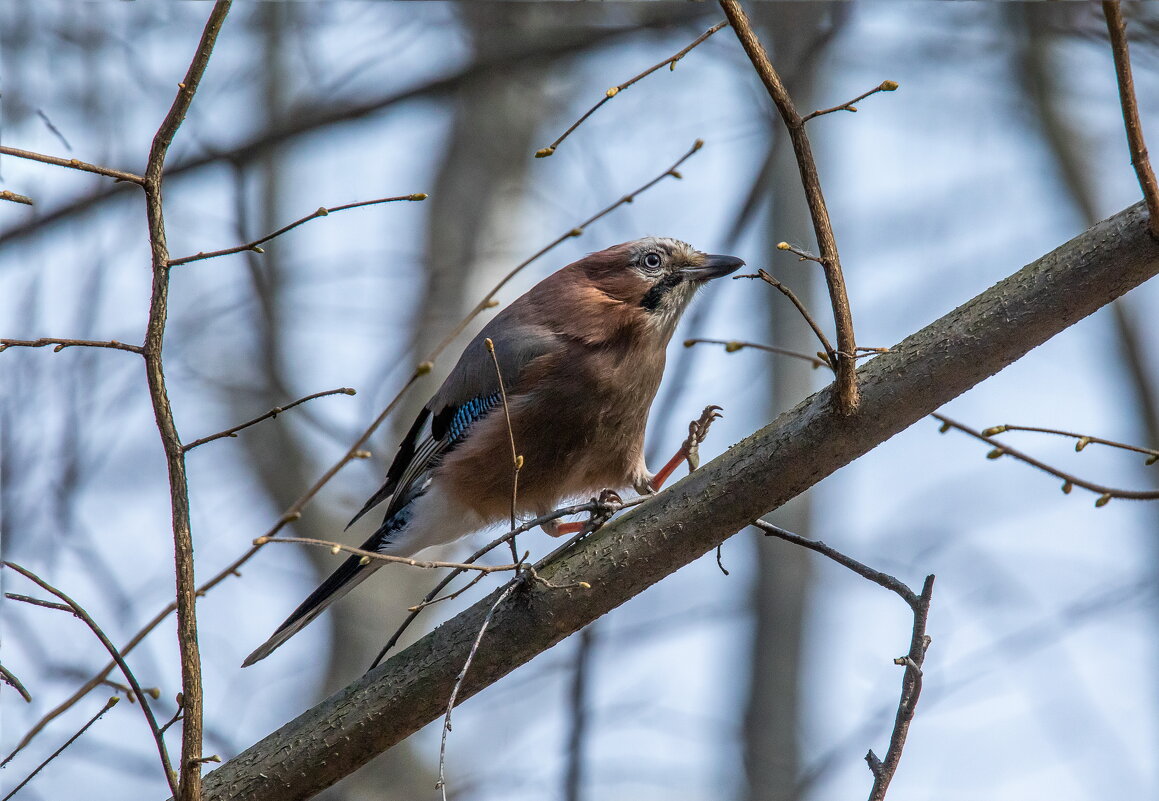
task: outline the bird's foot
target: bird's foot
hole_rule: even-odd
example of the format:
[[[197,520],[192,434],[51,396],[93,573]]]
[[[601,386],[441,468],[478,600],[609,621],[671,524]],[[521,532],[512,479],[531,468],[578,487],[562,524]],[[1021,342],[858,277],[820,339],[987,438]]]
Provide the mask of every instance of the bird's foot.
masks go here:
[[[541,529],[554,538],[578,533],[586,529],[594,530],[600,527],[623,506],[623,502],[618,493],[610,489],[604,489],[597,498],[591,499],[595,506],[587,521],[567,522],[562,522],[557,519],[541,524]]]
[[[699,467],[699,446],[706,438],[710,427],[714,420],[720,418],[722,407],[715,405],[708,405],[698,419],[690,422],[688,438],[682,443],[681,447],[673,457],[651,480],[651,488],[653,492],[658,491],[663,484],[683,461],[688,463],[690,473],[694,471]]]

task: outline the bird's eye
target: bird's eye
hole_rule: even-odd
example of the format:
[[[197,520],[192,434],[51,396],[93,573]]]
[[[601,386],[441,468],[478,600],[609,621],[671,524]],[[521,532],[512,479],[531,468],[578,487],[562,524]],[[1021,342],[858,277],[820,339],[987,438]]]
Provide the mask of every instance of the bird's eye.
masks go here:
[[[659,269],[662,263],[660,255],[654,252],[648,252],[643,258],[642,262],[645,267],[652,270]]]

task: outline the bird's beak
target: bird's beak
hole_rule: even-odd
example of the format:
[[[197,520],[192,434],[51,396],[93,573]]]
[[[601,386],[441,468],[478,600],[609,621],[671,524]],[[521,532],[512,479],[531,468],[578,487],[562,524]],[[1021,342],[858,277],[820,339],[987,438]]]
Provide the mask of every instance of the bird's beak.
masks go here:
[[[701,266],[685,268],[682,272],[687,279],[695,281],[707,281],[731,274],[746,263],[742,260],[733,256],[721,255],[706,255]]]

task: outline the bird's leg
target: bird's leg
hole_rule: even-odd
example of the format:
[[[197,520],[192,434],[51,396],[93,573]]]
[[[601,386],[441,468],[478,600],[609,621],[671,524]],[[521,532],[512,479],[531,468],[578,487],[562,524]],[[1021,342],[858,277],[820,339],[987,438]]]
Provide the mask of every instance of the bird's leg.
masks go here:
[[[594,530],[601,526],[623,505],[623,501],[615,491],[606,489],[601,492],[599,497],[591,499],[598,504],[598,508],[592,512],[588,520],[584,522],[561,522],[557,519],[541,525],[542,529],[551,536],[556,537],[578,533],[586,528]]]
[[[705,408],[699,419],[689,422],[689,435],[677,452],[661,470],[653,476],[650,482],[650,490],[654,492],[658,491],[669,477],[682,462],[688,462],[690,472],[695,471],[699,465],[699,456],[698,447],[706,438],[709,428],[714,420],[722,416],[719,411],[723,408],[714,404]]]

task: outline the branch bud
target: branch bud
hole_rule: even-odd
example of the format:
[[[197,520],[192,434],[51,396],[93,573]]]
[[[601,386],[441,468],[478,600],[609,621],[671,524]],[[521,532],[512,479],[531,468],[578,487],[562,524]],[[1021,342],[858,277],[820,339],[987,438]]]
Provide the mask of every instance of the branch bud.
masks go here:
[[[1112,496],[1110,493],[1105,493],[1098,498],[1095,503],[1095,507],[1098,508],[1105,506],[1111,500]]]

